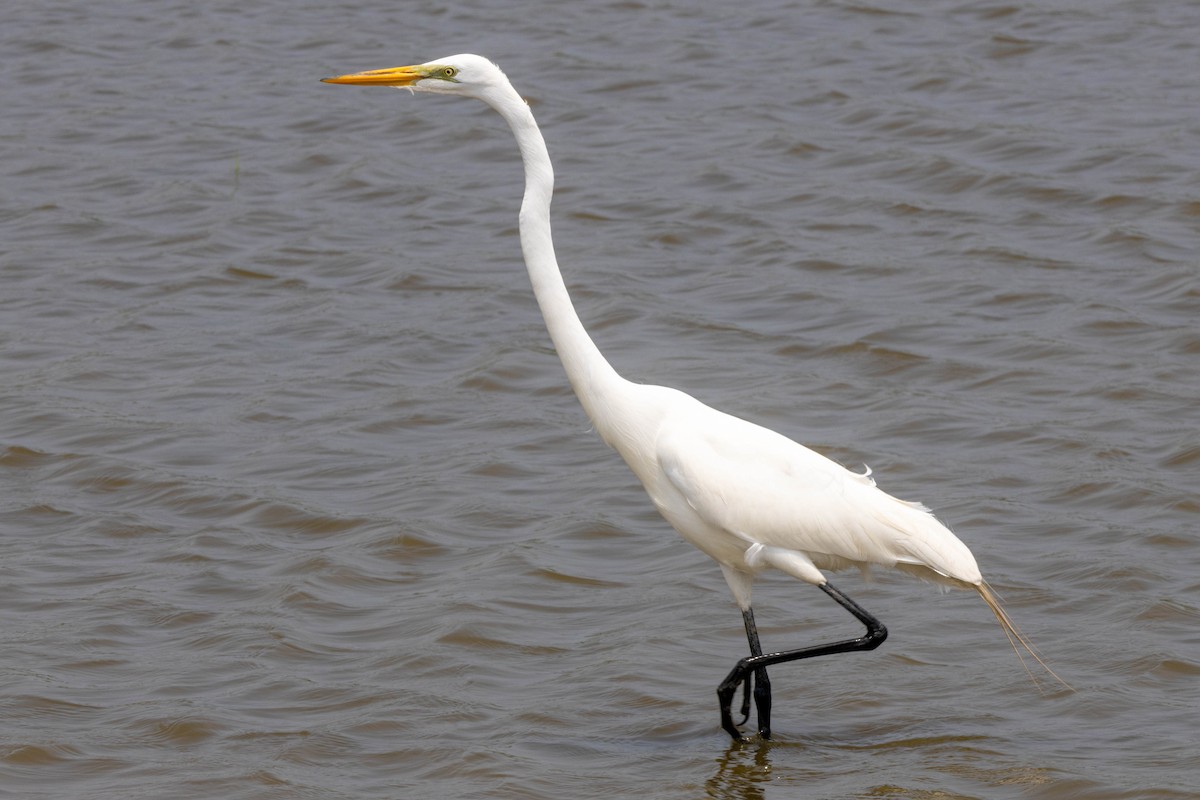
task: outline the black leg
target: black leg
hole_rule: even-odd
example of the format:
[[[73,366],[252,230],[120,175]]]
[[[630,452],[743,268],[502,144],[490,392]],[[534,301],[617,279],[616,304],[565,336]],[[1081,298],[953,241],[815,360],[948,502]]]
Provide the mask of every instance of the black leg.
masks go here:
[[[875,649],[887,638],[887,629],[874,616],[827,582],[818,587],[866,626],[866,635],[857,638],[781,652],[762,654],[751,610],[743,614],[752,655],[740,660],[718,687],[722,726],[736,742],[746,740],[733,723],[731,710],[732,700],[739,685],[749,685],[751,673],[759,681],[754,693],[756,706],[759,714],[759,730],[761,738],[768,739],[770,734],[770,710],[771,706],[770,687],[765,668],[774,664],[850,651]],[[748,716],[749,701],[747,696],[743,709]]]
[[[758,716],[759,735],[765,739],[770,739],[770,715],[772,699],[770,681],[765,667],[760,667],[752,671],[746,670],[744,682],[744,693],[741,711],[743,718],[740,724],[744,724],[748,721],[752,686],[755,705]],[[762,656],[762,651],[752,608],[743,612],[744,625],[750,650],[752,656]]]

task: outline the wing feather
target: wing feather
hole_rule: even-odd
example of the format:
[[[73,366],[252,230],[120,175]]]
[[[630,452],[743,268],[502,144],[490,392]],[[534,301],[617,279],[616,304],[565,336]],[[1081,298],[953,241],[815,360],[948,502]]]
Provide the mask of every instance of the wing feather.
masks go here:
[[[821,568],[836,568],[850,564],[923,567],[955,581],[978,582],[978,569],[968,549],[921,504],[899,500],[877,488],[869,472],[858,474],[771,430],[703,406],[705,419],[664,424],[656,443],[658,463],[672,486],[706,523],[748,543],[799,551]]]

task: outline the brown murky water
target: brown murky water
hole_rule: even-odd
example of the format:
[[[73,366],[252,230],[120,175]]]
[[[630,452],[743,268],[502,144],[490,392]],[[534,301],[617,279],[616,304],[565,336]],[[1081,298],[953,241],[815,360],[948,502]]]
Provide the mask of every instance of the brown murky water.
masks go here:
[[[0,28],[7,74],[0,125],[0,638],[0,796],[28,798],[860,798],[1176,798],[1200,796],[1200,547],[1197,543],[1200,397],[1200,6],[1188,2],[922,3],[494,3],[16,3]],[[1079,691],[1038,695],[980,602],[885,574],[839,581],[892,630],[881,651],[776,669],[776,743],[732,747],[718,727],[714,687],[746,645],[718,569],[667,529],[623,465],[589,431],[536,314],[515,237],[521,173],[508,129],[482,104],[319,85],[326,74],[419,61],[463,50],[496,58],[535,106],[557,165],[557,247],[582,316],[613,363],[628,376],[677,386],[855,465],[869,462],[885,490],[929,503],[961,535],[1046,658]],[[849,633],[854,625],[812,588],[780,578],[763,581],[755,595],[766,645],[785,648]]]

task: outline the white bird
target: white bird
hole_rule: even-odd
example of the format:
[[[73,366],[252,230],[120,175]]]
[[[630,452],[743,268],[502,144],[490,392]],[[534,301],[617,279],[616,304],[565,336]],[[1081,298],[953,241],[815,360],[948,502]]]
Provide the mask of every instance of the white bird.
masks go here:
[[[877,565],[899,569],[938,584],[976,590],[995,615],[1019,656],[1018,642],[1040,665],[1042,661],[1012,622],[984,580],[971,551],[921,504],[899,500],[877,488],[869,473],[857,474],[776,432],[712,408],[676,389],[627,381],[616,372],[590,338],[573,307],[556,260],[549,219],[554,174],[546,145],[530,109],[497,65],[478,55],[461,54],[418,65],[369,71],[325,79],[328,83],[383,86],[480,99],[506,119],[516,138],[524,165],[525,189],[519,217],[521,246],[534,293],[571,385],[601,438],[625,459],[664,518],[688,541],[717,562],[742,613],[751,655],[740,660],[718,688],[722,728],[735,740],[744,740],[737,726],[748,721],[752,681],[760,737],[770,738],[771,691],[766,667],[777,663],[847,651],[875,649],[888,633],[877,619],[829,583],[822,571]],[[863,637],[766,655],[762,653],[751,604],[751,586],[756,573],[772,567],[819,588],[867,626]],[[741,723],[733,723],[731,705],[738,686],[745,684]]]

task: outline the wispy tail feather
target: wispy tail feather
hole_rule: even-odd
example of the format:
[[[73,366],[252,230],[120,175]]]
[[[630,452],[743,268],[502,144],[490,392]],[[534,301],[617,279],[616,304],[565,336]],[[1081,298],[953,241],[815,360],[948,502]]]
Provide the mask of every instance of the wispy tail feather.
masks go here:
[[[994,592],[986,582],[981,581],[975,587],[984,601],[993,612],[1022,665],[1040,691],[1042,687],[1037,678],[1031,670],[1022,653],[1022,649],[1059,683],[1068,690],[1074,691],[1073,687],[1053,671],[1042,659],[1032,644],[1020,631],[1005,610]]]

